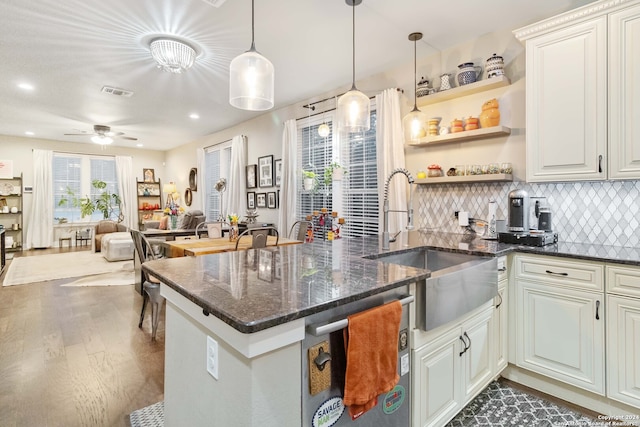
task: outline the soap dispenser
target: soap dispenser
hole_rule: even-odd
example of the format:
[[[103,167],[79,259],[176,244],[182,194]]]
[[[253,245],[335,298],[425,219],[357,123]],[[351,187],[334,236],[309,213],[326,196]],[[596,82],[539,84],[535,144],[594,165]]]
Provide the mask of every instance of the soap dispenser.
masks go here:
[[[497,223],[496,219],[497,211],[497,205],[496,201],[492,200],[489,203],[487,220],[488,222],[488,228],[486,234],[486,238],[493,239],[497,238]]]

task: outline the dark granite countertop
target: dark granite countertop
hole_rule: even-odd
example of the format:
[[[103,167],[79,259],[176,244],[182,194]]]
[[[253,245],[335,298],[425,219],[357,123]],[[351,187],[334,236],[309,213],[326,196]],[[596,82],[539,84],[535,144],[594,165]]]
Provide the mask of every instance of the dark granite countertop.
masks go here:
[[[307,244],[189,257],[168,259],[146,262],[143,267],[180,294],[241,332],[252,333],[310,315],[429,277],[429,271],[379,262],[374,259],[381,254],[406,251],[420,247],[486,256],[500,256],[515,252],[521,252],[640,266],[640,248],[627,248],[599,245],[561,243],[540,247],[528,247],[503,243],[460,234],[413,231],[400,234],[388,251],[382,250],[380,236],[336,240],[332,242],[322,241]]]

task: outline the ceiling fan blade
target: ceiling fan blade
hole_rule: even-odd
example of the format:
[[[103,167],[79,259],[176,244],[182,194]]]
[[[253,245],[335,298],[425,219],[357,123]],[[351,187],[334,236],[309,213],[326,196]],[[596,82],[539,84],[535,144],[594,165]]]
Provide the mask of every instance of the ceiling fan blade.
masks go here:
[[[125,136],[119,136],[120,139],[122,139],[136,141],[138,140],[138,138]]]
[[[90,135],[89,133],[67,133],[63,135],[77,136],[81,136]]]

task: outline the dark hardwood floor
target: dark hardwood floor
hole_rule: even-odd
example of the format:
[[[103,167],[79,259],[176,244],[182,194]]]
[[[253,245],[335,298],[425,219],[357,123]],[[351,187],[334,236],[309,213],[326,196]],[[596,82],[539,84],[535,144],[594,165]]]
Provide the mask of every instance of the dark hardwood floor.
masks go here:
[[[142,297],[130,286],[88,287],[60,287],[72,278],[52,281],[5,287],[0,287],[0,426],[129,426],[129,414],[135,410],[163,400],[164,354],[164,309],[161,318],[156,342],[151,341],[150,310],[146,316],[142,331],[138,326]],[[26,251],[20,256],[32,256],[77,250],[64,248]]]

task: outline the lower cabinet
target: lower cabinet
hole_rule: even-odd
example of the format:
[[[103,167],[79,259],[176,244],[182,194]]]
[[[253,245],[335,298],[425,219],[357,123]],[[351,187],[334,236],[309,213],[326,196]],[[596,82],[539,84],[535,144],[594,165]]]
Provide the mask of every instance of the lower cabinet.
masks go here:
[[[479,313],[474,313],[472,317],[463,319],[444,332],[440,333],[427,343],[413,351],[412,357],[413,381],[413,426],[442,426],[452,419],[469,401],[489,384],[494,375],[494,329],[493,322],[495,306],[491,303],[486,305]]]
[[[610,398],[640,409],[640,269],[617,266],[607,266],[607,291],[611,293],[607,295],[607,393]]]
[[[498,296],[495,298],[493,323],[494,327],[494,356],[495,366],[494,370],[497,375],[504,370],[508,364],[508,327],[507,318],[508,312],[507,308],[508,296],[508,280],[501,280],[498,285]]]
[[[517,329],[516,361],[518,366],[601,395],[605,395],[605,320],[603,278],[603,264],[585,263],[545,257],[516,256],[516,297]]]

